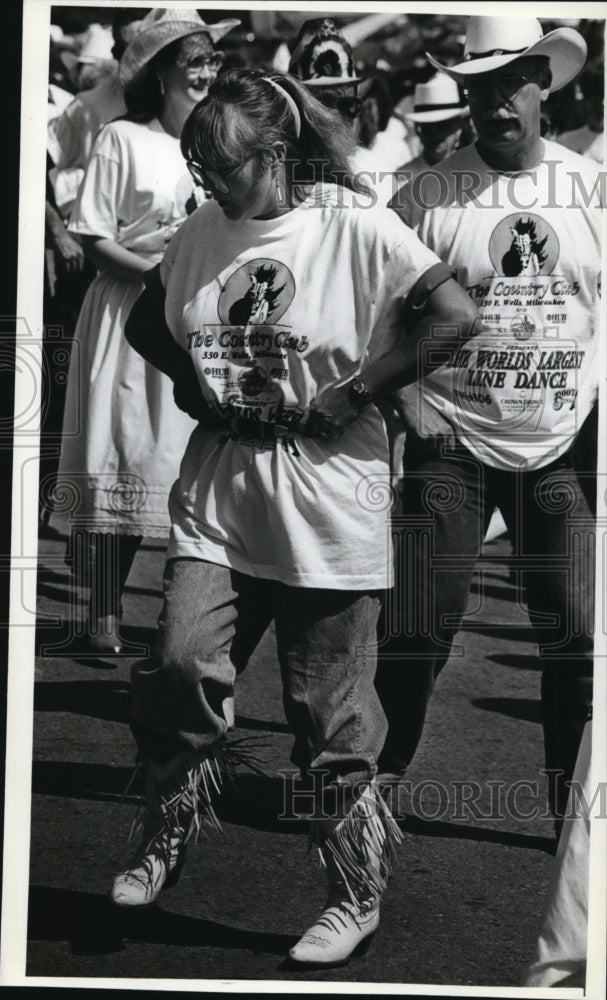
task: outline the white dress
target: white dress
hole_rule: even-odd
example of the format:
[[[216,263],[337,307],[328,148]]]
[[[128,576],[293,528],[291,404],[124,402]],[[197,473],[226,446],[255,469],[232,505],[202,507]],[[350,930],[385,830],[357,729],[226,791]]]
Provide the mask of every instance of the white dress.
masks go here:
[[[123,334],[126,319],[144,283],[117,279],[101,272],[93,281],[85,297],[76,328],[69,373],[59,474],[59,491],[69,502],[71,516],[88,529],[161,536],[168,533],[167,497],[195,422],[175,406],[171,380],[146,363],[128,344]],[[179,148],[179,142],[164,131],[157,120],[145,125],[124,121],[107,124],[96,141],[69,227],[75,233],[105,237],[157,264],[162,259],[166,245],[195,203],[196,193]]]

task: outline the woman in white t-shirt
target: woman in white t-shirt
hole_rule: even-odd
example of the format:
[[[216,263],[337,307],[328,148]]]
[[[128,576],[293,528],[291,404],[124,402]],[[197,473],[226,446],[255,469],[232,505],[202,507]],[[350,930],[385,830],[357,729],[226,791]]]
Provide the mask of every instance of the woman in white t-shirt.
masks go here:
[[[375,494],[390,484],[385,427],[370,395],[416,377],[418,338],[435,324],[458,323],[468,329],[476,310],[445,267],[394,214],[358,192],[347,165],[353,148],[350,130],[340,114],[324,107],[292,78],[243,69],[222,75],[185,123],[181,146],[192,172],[213,196],[186,221],[170,244],[161,266],[150,273],[125,329],[131,344],[174,380],[176,402],[200,422],[190,439],[170,501],[172,528],[158,638],[151,659],[134,664],[132,728],[147,772],[148,806],[141,844],[129,867],[115,878],[110,897],[120,906],[148,905],[178,875],[190,833],[217,825],[211,796],[239,762],[255,765],[242,740],[230,738],[224,707],[236,679],[269,623],[274,619],[286,715],[296,738],[291,760],[312,780],[311,828],[329,878],[329,901],[320,918],[289,953],[294,962],[324,966],[343,962],[374,933],[398,830],[377,788],[376,761],[387,727],[374,689],[376,629],[381,594],[391,580],[391,544],[387,510]],[[402,336],[405,299],[423,316],[406,346]]]
[[[86,255],[100,269],[85,297],[77,325],[69,372],[59,477],[73,484],[79,501],[73,515],[72,555],[76,566],[85,564],[91,589],[84,637],[76,638],[88,652],[119,652],[120,596],[142,536],[166,537],[169,527],[167,500],[187,440],[194,426],[189,416],[175,410],[170,379],[146,363],[128,344],[123,335],[125,319],[143,288],[143,275],[160,261],[172,235],[197,204],[197,192],[180,150],[179,139],[184,120],[216,76],[221,60],[212,42],[239,22],[230,21],[208,27],[194,11],[153,11],[142,20],[140,31],[127,47],[120,68],[128,114],[103,128],[95,143],[68,229],[80,235]]]

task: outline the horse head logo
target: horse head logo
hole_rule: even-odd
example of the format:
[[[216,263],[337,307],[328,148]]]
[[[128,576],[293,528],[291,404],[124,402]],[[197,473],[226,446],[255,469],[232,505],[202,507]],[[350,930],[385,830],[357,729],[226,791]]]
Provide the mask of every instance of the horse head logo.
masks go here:
[[[513,238],[509,250],[503,255],[502,262],[504,276],[536,276],[540,274],[541,269],[547,258],[544,248],[548,239],[546,235],[542,241],[538,239],[535,220],[519,218],[510,229]]]
[[[277,275],[277,269],[270,265],[260,265],[253,271],[249,272],[250,285],[242,298],[235,301],[229,311],[229,322],[241,325],[266,323],[271,313],[277,308],[279,297],[285,286],[284,284],[277,289],[272,288]]]

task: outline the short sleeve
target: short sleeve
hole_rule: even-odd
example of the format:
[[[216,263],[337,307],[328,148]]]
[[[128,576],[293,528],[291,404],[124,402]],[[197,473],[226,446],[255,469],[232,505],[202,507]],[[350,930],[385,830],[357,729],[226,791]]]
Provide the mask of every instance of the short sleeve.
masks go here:
[[[416,201],[414,196],[415,190],[415,185],[410,181],[405,183],[398,189],[388,205],[389,208],[394,211],[407,226],[417,231],[421,222],[423,213]]]
[[[423,244],[415,232],[407,226],[398,226],[398,230],[393,233],[394,241],[387,248],[387,254],[377,301],[382,301],[387,305],[395,299],[406,299],[423,274],[441,262],[435,253]]]
[[[69,230],[82,235],[90,235],[117,240],[119,232],[119,221],[121,214],[121,207],[126,199],[129,164],[128,150],[122,148],[112,126],[108,126],[101,131],[95,143],[69,223]]]
[[[369,354],[374,357],[382,354],[392,346],[403,334],[406,323],[405,303],[415,288],[419,286],[425,274],[438,274],[442,265],[435,253],[425,246],[412,230],[398,222],[393,215],[393,223],[390,227],[392,240],[386,249],[386,258],[377,292],[375,320]],[[387,215],[393,214],[387,209]]]
[[[408,294],[406,301],[407,307],[414,312],[423,310],[431,294],[445,281],[456,278],[458,269],[446,263],[438,262],[427,269],[417,280]]]
[[[48,124],[47,135],[47,147],[49,155],[55,167],[61,169],[77,166],[81,166],[80,161],[80,134],[83,123],[78,124],[78,119],[70,104],[67,109]]]

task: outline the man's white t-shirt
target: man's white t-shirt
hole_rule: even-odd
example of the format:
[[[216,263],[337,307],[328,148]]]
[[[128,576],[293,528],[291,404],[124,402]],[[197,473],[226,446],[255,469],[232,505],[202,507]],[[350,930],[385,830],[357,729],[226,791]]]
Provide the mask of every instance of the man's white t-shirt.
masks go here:
[[[452,358],[418,383],[423,404],[439,410],[454,426],[460,439],[478,459],[496,468],[531,470],[552,462],[571,445],[597,395],[598,304],[601,266],[597,178],[594,164],[555,143],[545,141],[544,160],[536,169],[513,174],[495,173],[482,161],[474,145],[461,149],[399,190],[392,206],[442,260],[457,267],[457,277],[479,309],[488,331],[463,344]]]
[[[604,132],[595,132],[586,125],[576,129],[560,134],[557,139],[558,143],[582,155],[586,156],[597,162],[602,164],[604,160],[605,141]]]
[[[204,396],[221,413],[277,424],[292,431],[295,448],[275,442],[267,446],[217,430],[198,428],[192,435],[171,498],[172,532],[168,557],[199,557],[256,577],[278,580],[293,586],[351,590],[380,589],[391,583],[388,447],[383,421],[375,406],[368,407],[337,441],[327,442],[295,433],[307,406],[326,386],[347,381],[359,371],[366,356],[387,351],[402,335],[402,302],[420,275],[439,261],[389,209],[352,206],[365,200],[337,187],[320,187],[299,207],[276,219],[229,221],[215,202],[207,202],[186,221],[171,242],[159,271],[166,290],[166,321],[176,341],[191,354]]]

